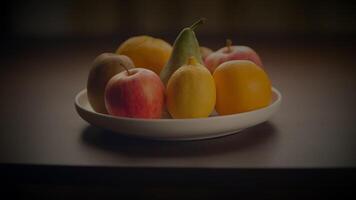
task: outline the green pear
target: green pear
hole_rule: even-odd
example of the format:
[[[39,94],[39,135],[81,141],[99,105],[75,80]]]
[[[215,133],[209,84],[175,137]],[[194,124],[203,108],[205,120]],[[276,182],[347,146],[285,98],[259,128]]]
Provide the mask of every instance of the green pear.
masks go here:
[[[106,114],[107,112],[105,105],[104,94],[106,85],[111,78],[125,69],[122,65],[129,69],[134,68],[134,64],[132,60],[128,57],[124,55],[119,55],[111,53],[103,53],[97,57],[94,61],[88,77],[87,84],[87,94],[89,102],[94,111],[101,113]]]
[[[163,83],[166,85],[169,79],[173,73],[187,62],[188,58],[193,57],[201,64],[203,64],[203,62],[200,51],[200,47],[195,35],[194,29],[205,22],[205,18],[203,18],[193,24],[192,26],[184,28],[179,34],[176,39],[174,43],[173,50],[169,60],[160,73],[160,77]]]

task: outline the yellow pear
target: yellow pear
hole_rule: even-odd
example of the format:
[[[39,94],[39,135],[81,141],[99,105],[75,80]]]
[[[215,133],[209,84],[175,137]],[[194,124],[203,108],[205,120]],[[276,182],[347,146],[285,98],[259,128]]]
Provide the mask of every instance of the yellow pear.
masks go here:
[[[216,90],[214,80],[208,69],[196,61],[195,57],[190,57],[187,64],[183,65],[174,72],[168,81],[167,86],[167,108],[169,112],[173,118],[199,118],[208,117],[214,109],[216,98]]]

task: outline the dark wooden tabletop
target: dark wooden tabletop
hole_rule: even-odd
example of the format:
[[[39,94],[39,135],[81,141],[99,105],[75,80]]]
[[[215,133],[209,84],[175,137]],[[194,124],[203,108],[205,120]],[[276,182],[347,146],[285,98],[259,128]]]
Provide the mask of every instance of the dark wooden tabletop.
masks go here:
[[[356,178],[355,168],[356,132],[355,92],[356,80],[355,42],[345,38],[233,38],[238,43],[251,46],[260,54],[274,86],[282,92],[283,100],[280,110],[269,121],[229,136],[208,140],[181,142],[164,142],[144,140],[126,137],[91,126],[79,117],[74,108],[74,96],[86,86],[86,79],[93,60],[99,53],[114,51],[123,39],[98,38],[90,39],[22,39],[2,44],[0,58],[0,112],[0,188],[13,197],[24,199],[32,198],[65,199],[76,197],[88,199],[119,199],[124,196],[138,198],[185,199],[195,197],[202,199],[213,198],[231,198],[232,194],[240,198],[259,199],[264,198],[301,199],[329,197],[334,196],[338,199],[354,193]],[[201,44],[217,49],[222,41],[212,36],[211,38],[199,38]],[[172,43],[174,37],[168,37]]]
[[[356,93],[356,64],[354,44],[344,40],[338,41],[328,40],[275,40],[245,40],[241,42],[254,48],[261,56],[274,86],[282,92],[283,100],[280,110],[269,121],[230,136],[214,139],[185,142],[163,142],[143,140],[125,137],[91,126],[79,117],[74,108],[74,98],[77,92],[84,88],[92,60],[101,52],[114,51],[121,40],[98,39],[88,40],[74,40],[25,41],[10,47],[3,53],[0,62],[1,68],[0,79],[1,109],[0,122],[0,163],[11,164],[123,167],[229,168],[316,168],[355,167],[356,137],[355,113]],[[201,44],[218,48],[220,40],[201,40]]]

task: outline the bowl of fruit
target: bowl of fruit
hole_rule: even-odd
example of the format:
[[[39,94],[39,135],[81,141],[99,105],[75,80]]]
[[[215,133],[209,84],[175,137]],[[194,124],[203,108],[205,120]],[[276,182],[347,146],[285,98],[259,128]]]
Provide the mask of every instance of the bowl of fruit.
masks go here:
[[[92,125],[118,133],[136,137],[160,140],[189,140],[211,138],[232,134],[268,120],[279,109],[282,99],[281,93],[273,87],[258,55],[252,48],[245,46],[232,46],[231,41],[227,40],[226,46],[214,52],[207,47],[200,47],[194,31],[205,20],[201,19],[189,27],[185,28],[180,32],[172,46],[163,40],[147,36],[137,36],[129,38],[121,44],[115,53],[104,53],[98,56],[94,61],[88,77],[87,88],[79,92],[75,98],[75,107],[79,116]]]

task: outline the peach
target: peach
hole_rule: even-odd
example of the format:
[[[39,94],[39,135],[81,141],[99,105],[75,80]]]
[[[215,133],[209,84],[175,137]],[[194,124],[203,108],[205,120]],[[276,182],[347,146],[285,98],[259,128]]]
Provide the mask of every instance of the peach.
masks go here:
[[[111,53],[103,53],[98,56],[94,61],[91,68],[88,78],[87,83],[87,91],[88,99],[92,108],[97,112],[106,114],[107,112],[105,106],[104,97],[105,87],[108,81],[115,75],[119,73],[125,69],[120,65],[124,65],[127,68],[134,68],[134,64],[129,57],[123,55],[119,55]]]

